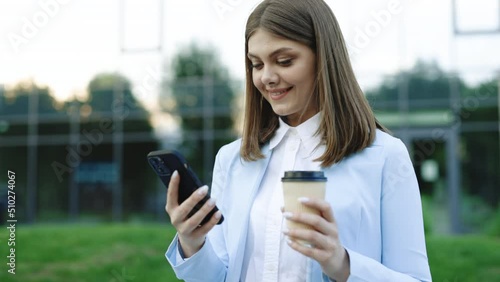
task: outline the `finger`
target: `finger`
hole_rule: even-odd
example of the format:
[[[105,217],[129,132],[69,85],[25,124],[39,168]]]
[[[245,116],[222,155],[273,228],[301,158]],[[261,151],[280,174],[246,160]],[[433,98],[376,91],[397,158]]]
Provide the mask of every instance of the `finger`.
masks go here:
[[[299,241],[308,242],[312,246],[318,249],[323,250],[329,249],[329,241],[327,235],[322,234],[315,230],[303,229],[292,229],[282,232],[292,241]]]
[[[166,208],[167,214],[169,210],[175,209],[178,205],[178,188],[180,180],[180,177],[177,170],[175,170],[172,175],[169,182],[167,191],[166,200]]]
[[[301,243],[295,238],[291,237],[287,242],[290,247],[308,257],[312,258],[316,260],[320,260],[321,258],[325,256],[325,252],[323,250],[319,249],[314,246],[309,246]]]
[[[219,221],[222,215],[221,211],[217,211],[217,212],[213,214],[211,218],[208,222],[197,229],[193,233],[193,235],[197,236],[206,235]]]
[[[203,220],[212,210],[215,206],[215,199],[213,198],[209,198],[198,211],[191,216],[188,220],[186,220],[187,224],[196,228],[200,225]]]
[[[187,218],[189,214],[193,209],[207,194],[208,190],[208,185],[207,187],[206,185],[199,188],[194,192],[191,195],[191,196],[178,206],[175,212],[176,214],[176,218],[180,218],[183,222]]]
[[[282,215],[288,220],[289,220],[311,226],[315,230],[324,234],[335,235],[336,226],[334,222],[329,222],[324,218],[320,215],[301,212],[292,213],[286,212]]]
[[[327,201],[320,199],[311,198],[307,198],[303,197],[305,198],[299,198],[299,201],[306,206],[314,208],[320,211],[321,215],[329,222],[335,222],[335,219],[333,215],[333,210],[332,212],[331,206]]]

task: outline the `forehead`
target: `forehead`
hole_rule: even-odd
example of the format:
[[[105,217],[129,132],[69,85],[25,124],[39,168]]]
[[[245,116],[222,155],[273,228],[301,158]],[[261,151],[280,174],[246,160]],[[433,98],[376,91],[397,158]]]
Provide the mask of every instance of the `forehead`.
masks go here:
[[[282,48],[290,49],[299,51],[309,47],[301,43],[281,37],[275,35],[265,30],[261,29],[257,29],[252,36],[251,35],[248,41],[248,55],[262,56],[271,53],[276,50]]]

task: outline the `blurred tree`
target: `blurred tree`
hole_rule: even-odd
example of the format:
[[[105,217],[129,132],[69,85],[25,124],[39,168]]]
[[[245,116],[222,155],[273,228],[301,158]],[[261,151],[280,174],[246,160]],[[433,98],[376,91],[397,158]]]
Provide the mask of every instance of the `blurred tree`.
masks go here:
[[[125,215],[155,210],[148,206],[156,188],[156,180],[152,174],[146,160],[147,153],[158,148],[149,119],[149,113],[135,98],[131,90],[131,84],[122,74],[98,74],[88,85],[88,98],[85,102],[74,99],[65,103],[56,101],[51,94],[50,88],[38,85],[31,81],[23,81],[10,88],[0,96],[0,137],[15,137],[21,139],[19,146],[0,147],[0,167],[4,171],[8,169],[16,172],[17,176],[16,194],[20,196],[26,194],[27,179],[37,177],[36,206],[39,220],[66,220],[69,207],[69,175],[77,170],[82,163],[109,163],[113,161],[113,146],[110,142],[115,128],[114,122],[118,120],[122,121],[124,134],[122,176],[123,188],[123,203]],[[37,144],[37,156],[29,156],[26,143],[28,131],[28,117],[31,97],[37,107],[35,123],[38,135],[33,137],[35,141],[43,140],[43,144]],[[77,132],[80,138],[78,142],[82,151],[77,151],[68,143],[70,139],[70,119],[77,116]],[[28,175],[27,162],[36,162],[36,175]],[[18,204],[20,208],[18,214],[22,219],[26,197],[19,199]],[[146,141],[135,141],[133,136],[144,138]],[[6,181],[6,174],[0,176],[0,183]],[[89,141],[89,135],[85,133],[91,132],[94,139]],[[98,201],[96,197],[90,197],[89,202]],[[54,137],[58,138],[58,142],[50,143]],[[85,185],[99,188],[99,184]],[[62,176],[55,168],[62,170]]]
[[[498,81],[495,79],[491,79],[480,83],[476,86],[467,88],[462,93],[461,109],[460,116],[463,121],[498,121],[498,105],[497,101],[498,97]]]
[[[233,121],[231,108],[235,94],[232,88],[227,69],[223,66],[216,54],[215,50],[211,48],[202,48],[193,43],[177,54],[173,61],[174,78],[171,87],[176,106],[175,110],[181,119],[182,137],[183,137],[182,150],[194,169],[205,182],[209,182],[211,177],[211,166],[207,167],[207,160],[212,166],[216,154],[219,148],[233,140],[235,136],[232,133]]]
[[[485,201],[494,207],[498,207],[500,200],[500,147],[499,149],[500,140],[498,131],[474,131],[462,133],[463,155],[463,161],[462,168],[464,189],[469,193],[473,195],[479,196]],[[496,103],[497,96],[499,92],[497,80],[492,79],[488,81],[481,83],[475,87],[468,88],[464,95],[460,115],[462,123],[473,122],[497,124],[499,120],[498,113],[498,103]]]
[[[453,112],[455,119],[449,126],[459,126],[460,132],[462,155],[461,154],[462,190],[467,194],[479,196],[486,202],[494,206],[498,205],[500,197],[500,188],[499,132],[491,129],[480,131],[475,128],[476,122],[494,124],[498,123],[498,104],[496,99],[498,91],[498,81],[494,79],[482,83],[475,87],[469,87],[457,74],[444,72],[437,64],[433,63],[418,62],[412,69],[400,72],[387,78],[376,88],[366,91],[366,95],[375,111],[398,112],[400,93],[408,95],[408,110],[412,113],[425,111],[431,109],[449,110],[452,105],[456,107]],[[438,141],[430,139],[428,140],[416,140],[413,144],[434,142],[439,144],[421,144],[420,148],[433,147],[432,157],[440,164],[440,175],[446,175],[445,164],[446,160],[445,147],[440,145]],[[422,191],[431,191],[429,183],[420,182]],[[420,169],[421,162],[414,164],[418,175]],[[451,93],[454,89],[458,90],[458,95],[454,97]],[[467,130],[462,128],[463,125],[469,125]]]
[[[2,107],[0,110],[0,116],[5,115],[15,115],[28,117],[30,105],[30,101],[36,105],[36,111],[37,115],[45,115],[62,114],[61,110],[64,103],[56,101],[52,95],[49,87],[38,85],[33,80],[26,80],[18,83],[6,91],[3,96],[0,96]],[[12,136],[27,135],[27,124],[24,122],[18,122],[10,123],[6,122],[0,131],[0,136]],[[39,124],[37,129],[40,134],[46,134],[53,133],[57,134],[65,132],[65,122],[56,125],[58,126]]]
[[[422,108],[437,107],[449,107],[449,101],[453,86],[457,88],[461,92],[465,92],[466,86],[462,79],[453,73],[445,73],[436,63],[428,62],[418,61],[412,69],[400,71],[394,75],[385,78],[381,84],[373,89],[366,91],[366,95],[370,102],[376,107],[381,103],[395,108],[398,104],[399,94],[407,92],[410,110]],[[426,101],[433,101],[429,103],[414,103],[417,101]]]
[[[453,87],[458,87],[462,92],[466,87],[463,81],[455,75],[444,71],[434,62],[428,62],[418,61],[410,70],[402,70],[393,75],[386,77],[381,84],[374,88],[366,91],[366,96],[373,108],[376,114],[380,112],[393,113],[397,115],[401,108],[404,96],[408,97],[408,111],[412,114],[435,109],[445,112],[449,111]],[[433,194],[435,189],[434,183],[424,181],[419,172],[424,161],[431,159],[435,160],[439,165],[439,175],[445,178],[446,172],[446,159],[445,146],[440,142],[436,142],[430,138],[419,140],[413,140],[411,146],[413,149],[414,158],[413,162],[419,183],[421,192],[425,194]],[[431,152],[422,153],[418,151],[422,148],[431,148],[436,148]],[[418,160],[414,157],[417,155],[421,157]]]
[[[13,87],[6,90],[3,97],[0,97],[4,100],[0,103],[4,105],[0,110],[0,115],[7,115],[11,114],[20,115],[27,115],[29,107],[29,99],[30,95],[38,95],[38,113],[56,113],[61,108],[63,104],[59,102],[57,102],[51,94],[50,88],[46,86],[38,85],[32,80],[25,80],[27,81],[22,81],[14,85]]]
[[[94,132],[101,135],[103,139],[112,139],[112,133],[118,129],[117,121],[121,121],[124,136],[123,163],[121,168],[123,188],[123,203],[126,214],[139,213],[149,209],[146,205],[147,199],[155,189],[155,178],[151,177],[151,170],[146,160],[146,154],[158,148],[158,144],[154,137],[153,128],[150,122],[150,115],[141,102],[136,99],[132,92],[132,84],[126,77],[117,73],[102,73],[95,76],[88,84],[88,101],[70,101],[68,105],[75,105],[80,108],[81,121],[80,126],[80,131]],[[82,158],[86,163],[113,162],[113,143],[103,142],[94,145],[91,154]],[[127,136],[134,133],[139,134],[143,137],[151,137],[151,141],[132,142]],[[86,206],[93,210],[96,206],[91,195],[86,198]],[[103,123],[109,125],[103,128]]]
[[[114,73],[103,73],[95,76],[89,83],[87,88],[88,92],[88,99],[85,104],[83,111],[86,115],[90,114],[94,117],[104,116],[109,117],[113,114],[124,120],[124,132],[151,132],[152,128],[149,120],[149,113],[140,102],[135,97],[132,92],[132,87],[130,82],[127,78],[120,74]]]
[[[27,142],[30,107],[34,107],[35,120],[33,125],[37,135],[42,136],[50,134],[66,135],[69,129],[67,116],[62,110],[65,104],[57,101],[52,95],[50,87],[38,85],[32,80],[22,81],[7,89],[6,93],[0,97],[2,106],[0,113],[0,119],[5,118],[3,129],[0,133],[0,137],[20,138],[19,144],[15,146],[0,147],[0,168],[4,171],[8,169],[16,173],[17,216],[23,219],[26,208],[26,192],[28,178],[36,178],[41,185],[37,185],[37,210],[65,210],[67,204],[66,189],[64,185],[67,181],[59,182],[51,168],[50,163],[55,160],[64,160],[66,153],[63,146],[36,146],[38,157],[28,156]],[[29,175],[34,172],[27,170],[28,162],[36,162],[36,175]],[[0,183],[6,180],[4,175],[0,175]]]

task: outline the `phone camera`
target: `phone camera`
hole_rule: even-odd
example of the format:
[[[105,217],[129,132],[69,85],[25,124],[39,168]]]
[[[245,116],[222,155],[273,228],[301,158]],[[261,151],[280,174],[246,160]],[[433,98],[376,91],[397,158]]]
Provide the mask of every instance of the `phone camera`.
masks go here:
[[[155,170],[161,175],[167,175],[171,174],[169,169],[166,166],[161,158],[157,157],[154,157],[150,159],[150,162]]]

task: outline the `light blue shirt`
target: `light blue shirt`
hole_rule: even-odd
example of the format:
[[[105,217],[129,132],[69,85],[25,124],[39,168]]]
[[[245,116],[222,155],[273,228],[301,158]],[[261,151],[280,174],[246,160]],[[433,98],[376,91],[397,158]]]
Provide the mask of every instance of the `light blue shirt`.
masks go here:
[[[348,281],[392,281],[396,282],[415,281],[432,281],[426,252],[420,196],[417,180],[406,148],[401,141],[377,129],[376,137],[372,145],[332,166],[323,170],[328,179],[325,199],[331,204],[338,228],[340,241],[349,253],[350,263],[350,276]],[[187,260],[180,260],[177,256],[178,241],[176,236],[165,254],[178,278],[188,281],[219,281],[238,282],[240,278],[248,230],[249,214],[272,153],[268,145],[263,146],[262,151],[266,158],[251,162],[243,161],[239,156],[241,140],[237,140],[221,148],[216,158],[212,187],[212,194],[217,200],[217,205],[224,215],[225,221],[211,230],[201,250]],[[328,281],[317,262],[309,258],[307,270],[307,282]]]

